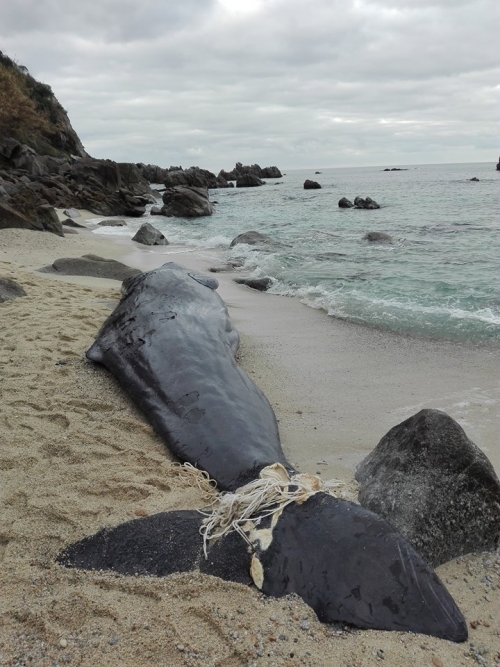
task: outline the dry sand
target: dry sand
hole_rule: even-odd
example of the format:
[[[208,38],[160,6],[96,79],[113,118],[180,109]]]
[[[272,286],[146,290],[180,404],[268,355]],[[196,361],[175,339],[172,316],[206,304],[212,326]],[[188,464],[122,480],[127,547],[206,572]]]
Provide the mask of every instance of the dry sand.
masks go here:
[[[499,594],[500,559],[494,554],[470,555],[437,568],[471,626],[469,642],[459,645],[419,635],[348,629],[320,624],[307,606],[298,599],[269,599],[254,589],[194,573],[162,579],[66,570],[55,564],[55,556],[66,544],[106,526],[162,510],[201,507],[200,492],[186,486],[173,474],[166,449],[106,371],[86,361],[83,354],[119,297],[119,282],[83,278],[61,278],[32,271],[59,258],[94,253],[144,268],[170,260],[200,268],[219,263],[213,253],[180,253],[181,249],[140,250],[129,241],[119,245],[85,233],[64,237],[19,230],[0,230],[0,276],[17,279],[28,295],[0,306],[0,665],[104,665],[129,667],[141,665],[294,666],[445,665],[496,665],[500,663]],[[498,355],[487,351],[393,337],[339,323],[292,300],[254,293],[220,274],[220,292],[230,306],[230,314],[243,335],[241,363],[268,396],[277,413],[287,456],[305,470],[322,470],[323,477],[341,476],[351,484],[354,464],[373,447],[388,428],[423,406],[444,408],[463,423],[469,435],[495,460],[498,417],[493,411]]]

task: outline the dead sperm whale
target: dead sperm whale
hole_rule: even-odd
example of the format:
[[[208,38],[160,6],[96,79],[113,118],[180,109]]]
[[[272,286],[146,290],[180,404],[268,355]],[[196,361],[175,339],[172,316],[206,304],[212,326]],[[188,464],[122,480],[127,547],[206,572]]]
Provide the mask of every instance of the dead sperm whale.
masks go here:
[[[260,469],[277,461],[291,469],[282,452],[275,415],[266,397],[237,365],[234,356],[239,344],[239,337],[229,318],[225,304],[216,292],[217,280],[211,277],[194,275],[175,263],[168,263],[158,269],[132,277],[124,282],[122,300],[100,330],[96,340],[87,353],[88,359],[105,365],[143,411],[174,454],[179,458],[207,471],[222,490],[234,490],[256,476]]]
[[[156,270],[126,280],[123,299],[102,328],[87,357],[106,366],[141,407],[170,448],[181,459],[207,471],[223,491],[222,498],[245,495],[246,490],[272,477],[287,501],[263,518],[248,517],[237,531],[226,532],[217,539],[204,542],[204,516],[196,511],[167,512],[131,521],[100,532],[65,548],[57,560],[66,566],[88,569],[109,569],[126,574],[149,574],[159,576],[195,569],[232,581],[256,584],[265,594],[280,596],[294,592],[310,605],[322,621],[342,621],[366,628],[420,632],[456,642],[467,639],[467,627],[458,607],[436,575],[399,533],[376,514],[312,486],[286,460],[282,451],[274,414],[266,398],[237,365],[233,357],[239,343],[213,279],[194,275],[172,262]]]

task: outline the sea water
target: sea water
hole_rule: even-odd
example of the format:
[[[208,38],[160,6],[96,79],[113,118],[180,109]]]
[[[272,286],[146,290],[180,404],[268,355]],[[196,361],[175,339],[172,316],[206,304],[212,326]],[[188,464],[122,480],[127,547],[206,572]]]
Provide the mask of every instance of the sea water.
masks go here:
[[[247,275],[272,277],[271,292],[299,298],[310,307],[324,309],[329,315],[365,325],[417,336],[496,346],[500,343],[500,174],[491,163],[409,166],[403,171],[384,171],[384,167],[305,170],[290,170],[281,179],[268,179],[265,186],[253,188],[230,188],[210,191],[211,199],[216,202],[213,216],[193,219],[183,219],[154,216],[128,220],[127,228],[99,228],[99,232],[132,236],[146,219],[163,232],[171,243],[223,249],[225,259],[238,262]],[[280,248],[271,252],[243,244],[229,249],[230,241],[239,234],[254,229],[282,243]],[[375,210],[339,209],[338,200],[345,196],[353,202],[356,195],[374,198],[382,208]],[[370,230],[389,233],[393,243],[372,243],[363,238]],[[307,178],[321,183],[321,190],[303,190],[303,184]]]

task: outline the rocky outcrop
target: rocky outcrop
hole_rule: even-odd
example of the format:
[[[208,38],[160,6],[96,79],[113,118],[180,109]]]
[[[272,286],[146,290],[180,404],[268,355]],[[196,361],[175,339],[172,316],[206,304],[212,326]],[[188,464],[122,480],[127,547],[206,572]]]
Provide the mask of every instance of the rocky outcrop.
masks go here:
[[[187,169],[182,169],[182,167],[171,167],[167,169],[163,169],[155,165],[150,165],[138,164],[137,167],[144,178],[150,183],[163,183],[167,188],[182,185],[194,187],[203,187],[211,189],[234,187],[232,183],[228,183],[223,177],[217,176],[210,171],[193,166]]]
[[[500,156],[497,164],[496,167],[497,172],[498,171],[500,171]]]
[[[97,215],[110,216],[126,216],[139,217],[144,214],[146,205],[153,200],[149,184],[142,176],[135,165],[126,163],[118,163],[108,160],[96,160],[87,156],[82,158],[56,158],[38,155],[30,148],[12,139],[0,141],[0,150],[5,168],[0,173],[0,203],[30,220],[30,225],[23,224],[26,228],[52,231],[63,233],[60,229],[34,224],[39,206],[86,208]],[[15,227],[21,224],[19,218]],[[13,218],[12,212],[8,217]]]
[[[317,182],[309,179],[306,179],[303,185],[303,188],[307,190],[312,189],[321,189],[322,186]]]
[[[382,171],[389,172],[400,171],[404,171],[409,170],[406,168],[386,168]]]
[[[364,198],[357,196],[354,201],[354,208],[361,209],[371,210],[372,209],[379,209],[380,207],[378,203],[369,197]]]
[[[24,143],[37,154],[49,158],[76,156],[83,157],[87,155],[78,136],[72,127],[66,112],[54,95],[49,85],[35,80],[25,67],[21,66],[0,51],[0,143],[9,138]],[[17,168],[24,168],[21,163]]]
[[[62,228],[62,223],[59,219],[57,213],[53,207],[47,204],[43,204],[36,207],[36,215],[37,221],[41,223],[45,231],[54,233],[60,236],[64,236]]]
[[[13,280],[6,278],[0,278],[0,303],[20,297],[27,295],[23,287]]]
[[[252,174],[245,174],[241,176],[236,180],[236,188],[251,187],[256,187],[260,186],[265,185],[265,181],[256,176]]]
[[[228,181],[236,181],[247,175],[251,175],[260,179],[269,178],[281,178],[282,174],[276,166],[273,166],[262,168],[257,164],[251,165],[243,165],[239,162],[237,162],[233,170],[229,171],[221,170],[218,176]]]
[[[57,273],[67,275],[89,276],[94,277],[118,280],[122,281],[131,276],[141,273],[138,269],[135,269],[115,260],[103,258],[92,254],[88,254],[78,258],[62,258],[55,260],[51,266],[39,269],[40,272],[47,273]]]
[[[481,450],[469,440],[461,427],[449,416],[442,411],[426,409],[391,429],[357,468],[356,477],[360,484],[359,500],[362,505],[380,515],[399,530],[429,563],[435,566],[467,553],[488,550],[493,551],[498,547],[500,538],[500,483],[491,464]]]
[[[166,190],[163,194],[163,201],[162,214],[169,217],[182,217],[189,218],[212,215],[213,211],[213,207],[209,199],[208,189],[201,187],[175,186]]]
[[[339,200],[338,205],[341,208],[351,208],[354,206],[352,202],[345,197],[343,197]]]
[[[31,217],[26,216],[6,203],[0,200],[0,229],[9,228],[17,228],[44,231],[43,226],[41,223],[37,221],[35,216]]]
[[[155,228],[149,223],[143,223],[135,235],[132,240],[145,245],[169,245],[168,241],[161,231]]]
[[[393,239],[392,239],[391,235],[385,232],[376,231],[372,231],[366,233],[362,238],[370,242],[381,243],[392,243]]]
[[[36,81],[27,71],[0,52],[0,184],[1,226],[14,226],[63,234],[62,228],[50,207],[86,208],[97,215],[138,217],[144,214],[146,205],[153,200],[149,184],[135,164],[114,162],[110,160],[97,160],[88,156],[69,122],[66,113],[54,96],[49,86]]]

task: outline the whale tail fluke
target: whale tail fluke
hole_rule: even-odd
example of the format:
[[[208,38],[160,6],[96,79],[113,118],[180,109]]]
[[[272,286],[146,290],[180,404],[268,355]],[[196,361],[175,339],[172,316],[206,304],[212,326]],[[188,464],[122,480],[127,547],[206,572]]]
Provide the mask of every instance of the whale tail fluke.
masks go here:
[[[81,569],[112,570],[127,575],[152,575],[160,577],[175,573],[197,570],[230,581],[251,584],[250,569],[258,559],[262,576],[259,586],[265,594],[278,597],[294,592],[313,608],[322,622],[342,621],[363,628],[406,631],[426,634],[457,642],[467,640],[467,626],[459,609],[438,577],[399,533],[380,517],[357,505],[320,492],[301,503],[292,503],[284,508],[272,531],[272,539],[260,540],[258,526],[251,547],[235,530],[210,543],[207,559],[203,552],[203,538],[200,532],[203,516],[197,511],[166,512],[135,520],[99,532],[67,547],[57,559],[60,564]]]

